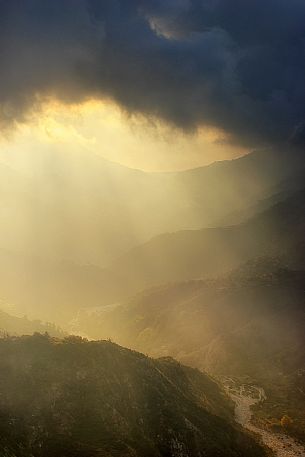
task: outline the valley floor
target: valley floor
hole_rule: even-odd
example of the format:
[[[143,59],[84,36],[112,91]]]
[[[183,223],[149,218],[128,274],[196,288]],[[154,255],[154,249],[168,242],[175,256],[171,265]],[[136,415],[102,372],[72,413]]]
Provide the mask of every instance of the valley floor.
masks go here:
[[[284,434],[272,432],[258,427],[252,423],[252,413],[251,408],[256,404],[266,399],[265,393],[262,388],[255,386],[236,386],[232,379],[228,379],[225,383],[226,390],[235,404],[235,420],[246,429],[254,433],[259,436],[264,445],[270,449],[276,457],[305,457],[305,448],[299,444],[292,438]]]

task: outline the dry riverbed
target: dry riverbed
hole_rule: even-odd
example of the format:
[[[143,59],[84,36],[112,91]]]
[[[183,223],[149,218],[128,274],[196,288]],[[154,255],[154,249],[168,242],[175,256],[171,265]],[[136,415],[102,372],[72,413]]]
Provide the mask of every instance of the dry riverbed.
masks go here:
[[[252,406],[267,399],[264,391],[261,387],[244,385],[237,386],[233,380],[228,378],[224,383],[226,389],[229,395],[235,404],[235,420],[246,429],[256,434],[265,445],[271,449],[276,457],[305,457],[305,449],[293,439],[285,434],[268,431],[255,426],[252,422]]]

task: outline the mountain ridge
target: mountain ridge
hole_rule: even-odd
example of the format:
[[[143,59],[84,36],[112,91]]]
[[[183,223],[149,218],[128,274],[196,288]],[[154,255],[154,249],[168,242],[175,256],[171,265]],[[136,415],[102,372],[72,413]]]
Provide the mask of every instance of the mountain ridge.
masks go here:
[[[136,247],[120,258],[116,262],[112,267],[112,270],[122,275],[126,274],[130,282],[134,281],[134,291],[164,282],[205,277],[211,277],[223,274],[255,256],[264,255],[278,255],[291,249],[292,245],[302,240],[302,234],[305,223],[305,189],[297,192],[244,222],[224,227],[207,228],[199,230],[188,230],[171,233],[161,234],[142,245]]]
[[[164,457],[233,456],[261,457],[266,454],[253,439],[242,432],[230,419],[232,412],[228,402],[212,380],[198,371],[183,366],[169,358],[156,360],[106,341],[89,342],[73,336],[59,341],[38,334],[31,337],[0,339],[1,390],[0,409],[0,448],[4,455],[23,457],[30,455],[45,457],[60,455],[79,457],[122,456],[129,457]]]

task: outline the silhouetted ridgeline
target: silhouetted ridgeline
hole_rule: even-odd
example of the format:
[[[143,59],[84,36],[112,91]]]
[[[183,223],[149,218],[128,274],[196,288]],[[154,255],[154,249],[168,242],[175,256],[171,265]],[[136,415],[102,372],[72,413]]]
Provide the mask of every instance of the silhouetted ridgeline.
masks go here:
[[[31,337],[0,339],[0,456],[15,457],[52,457],[56,456],[75,457],[127,456],[156,457],[196,457],[200,456],[247,457],[263,456],[264,452],[254,441],[236,428],[231,421],[232,410],[216,384],[209,378],[196,370],[182,366],[172,359],[153,360],[141,354],[128,350],[109,342],[88,342],[76,337],[59,340],[37,334]]]
[[[145,291],[124,304],[95,311],[84,310],[73,323],[85,333],[94,337],[110,337],[119,343],[156,356],[171,355],[183,362],[207,371],[216,376],[246,377],[266,389],[268,399],[261,412],[265,420],[274,419],[279,422],[282,416],[286,414],[292,417],[294,422],[289,431],[305,441],[305,402],[304,398],[305,384],[304,370],[305,362],[305,309],[304,304],[305,272],[289,269],[284,265],[288,258],[260,258],[245,264],[227,276],[213,280],[190,281],[161,286]]]
[[[13,316],[5,312],[0,310],[0,336],[2,333],[3,336],[8,335],[15,336],[30,335],[36,332],[43,333],[48,333],[50,336],[62,338],[62,337],[66,336],[66,333],[53,323],[45,323],[38,320],[31,320],[26,317],[19,317]]]
[[[263,248],[273,235],[272,226],[265,230],[250,223],[245,227],[202,229],[208,227],[223,227],[224,223],[236,224],[262,209],[266,210],[299,188],[304,181],[298,174],[304,167],[304,156],[300,151],[286,146],[251,152],[242,158],[215,163],[209,166],[176,173],[146,173],[111,163],[93,154],[41,151],[39,161],[31,160],[33,170],[20,172],[1,163],[0,172],[2,204],[0,208],[0,297],[17,306],[19,312],[64,324],[79,307],[101,305],[120,301],[141,288],[169,280],[183,280],[216,274],[225,269],[231,268]]]
[[[219,276],[258,256],[276,256],[283,255],[292,250],[296,244],[303,242],[305,223],[305,189],[297,192],[244,222],[234,226],[210,228],[163,234],[133,249],[123,256],[112,266],[116,274],[129,279],[135,291],[164,282]]]

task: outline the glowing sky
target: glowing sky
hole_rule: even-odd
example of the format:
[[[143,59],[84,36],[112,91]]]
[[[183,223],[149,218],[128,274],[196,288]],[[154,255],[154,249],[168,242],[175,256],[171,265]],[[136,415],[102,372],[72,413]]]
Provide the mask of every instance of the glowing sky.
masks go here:
[[[250,150],[292,141],[303,146],[305,137],[304,44],[304,25],[305,3],[299,0],[256,0],[251,2],[236,0],[133,0],[43,0],[11,0],[0,3],[0,131],[13,130],[19,126],[10,143],[2,144],[2,150],[29,150],[33,152],[45,148],[86,149],[114,161],[146,170],[173,170],[189,168],[228,158],[233,158]],[[53,101],[45,106],[45,100]]]
[[[230,159],[243,154],[247,150],[228,143],[226,136],[219,130],[208,128],[202,128],[190,133],[186,133],[179,129],[170,126],[158,120],[138,115],[129,115],[113,103],[98,101],[89,101],[82,104],[65,105],[58,102],[51,101],[45,103],[41,111],[33,112],[29,118],[28,122],[18,124],[17,128],[7,137],[2,139],[1,145],[2,155],[7,161],[16,167],[31,166],[30,157],[39,161],[39,155],[44,149],[60,151],[63,153],[81,150],[100,155],[106,159],[119,163],[132,168],[137,168],[147,171],[167,171],[184,169],[206,165],[216,160]]]

